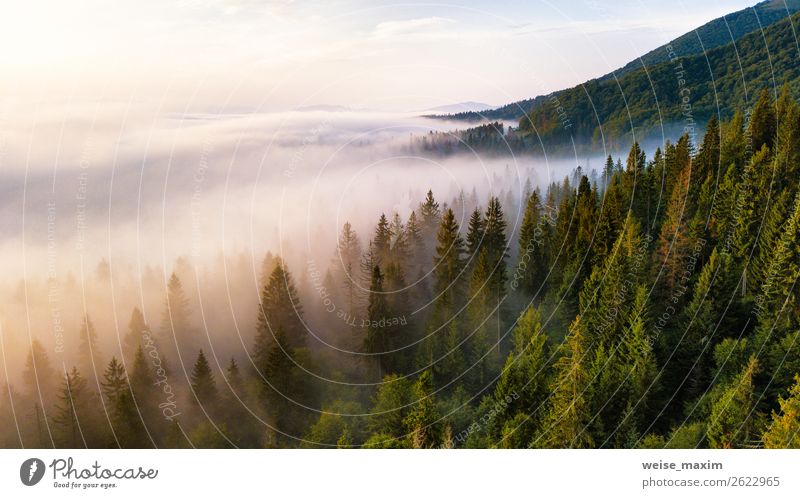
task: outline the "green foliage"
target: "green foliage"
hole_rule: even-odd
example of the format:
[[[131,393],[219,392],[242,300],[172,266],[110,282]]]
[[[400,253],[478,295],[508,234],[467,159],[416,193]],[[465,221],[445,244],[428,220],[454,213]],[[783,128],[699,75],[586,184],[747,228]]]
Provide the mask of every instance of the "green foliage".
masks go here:
[[[779,401],[780,405],[780,413],[773,412],[772,417],[772,422],[762,438],[766,448],[791,448],[796,449],[800,448],[800,375],[795,378],[795,384],[789,391],[787,398],[781,397]]]
[[[707,433],[709,444],[712,448],[728,448],[741,447],[750,442],[753,425],[753,379],[757,366],[757,361],[753,358],[748,363],[744,370],[731,383],[712,407]]]

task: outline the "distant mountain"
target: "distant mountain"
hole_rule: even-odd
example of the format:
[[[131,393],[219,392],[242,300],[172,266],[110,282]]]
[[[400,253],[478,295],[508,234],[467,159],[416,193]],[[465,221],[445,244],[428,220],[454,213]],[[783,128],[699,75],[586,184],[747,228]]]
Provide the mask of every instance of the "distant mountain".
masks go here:
[[[453,114],[467,112],[481,112],[493,108],[493,106],[488,104],[477,102],[467,101],[469,102],[464,102],[440,106],[424,110],[422,112],[430,114]]]
[[[773,24],[800,10],[800,0],[766,0],[755,5],[713,20],[698,28],[685,34],[606,75],[586,83],[609,80],[613,80],[614,76],[618,78],[635,71],[653,67],[669,60],[670,56],[685,57],[700,55],[715,48],[737,41],[749,33],[763,30],[763,35],[768,35],[773,29]],[[551,97],[569,90],[563,90],[550,95],[536,97],[515,102],[493,109],[456,112],[450,111],[440,111],[443,115],[427,117],[456,120],[471,121],[518,120],[533,108],[545,102]]]

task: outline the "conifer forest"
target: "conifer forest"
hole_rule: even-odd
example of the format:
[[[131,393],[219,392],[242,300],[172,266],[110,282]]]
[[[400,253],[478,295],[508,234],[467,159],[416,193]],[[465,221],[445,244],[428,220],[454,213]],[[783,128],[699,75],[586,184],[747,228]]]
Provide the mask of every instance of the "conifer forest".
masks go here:
[[[278,138],[257,133],[270,126],[288,128],[281,119],[233,109],[226,118],[176,112],[153,125],[134,110],[124,119],[140,120],[156,131],[137,134],[100,123],[92,133],[107,133],[117,141],[107,150],[102,139],[65,132],[76,153],[73,166],[53,168],[48,155],[62,146],[19,138],[5,119],[0,128],[0,264],[0,448],[329,448],[333,449],[800,448],[800,54],[796,40],[800,3],[767,1],[729,16],[730,31],[719,18],[605,77],[486,111],[416,113],[411,124],[388,133],[378,112],[311,108],[294,111],[298,125]],[[372,33],[376,40],[406,32],[390,22]],[[363,132],[359,119],[381,132]],[[26,168],[12,179],[13,163]],[[326,122],[336,112],[351,117]]]

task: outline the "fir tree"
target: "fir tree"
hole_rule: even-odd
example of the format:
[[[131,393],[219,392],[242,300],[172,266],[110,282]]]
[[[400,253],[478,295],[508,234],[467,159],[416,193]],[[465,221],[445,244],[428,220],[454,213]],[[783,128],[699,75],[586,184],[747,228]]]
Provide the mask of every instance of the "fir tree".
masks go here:
[[[439,446],[442,442],[443,433],[439,423],[440,417],[436,405],[433,392],[433,385],[432,374],[425,370],[414,384],[412,406],[404,421],[405,428],[408,434],[409,444],[412,448],[433,448]]]
[[[538,191],[534,190],[528,198],[520,230],[519,245],[519,268],[522,272],[521,287],[531,294],[536,294],[544,284],[548,268],[548,248],[543,246],[547,236],[545,232],[550,228],[543,218],[541,202]]]
[[[762,438],[765,448],[785,448],[800,449],[800,375],[795,377],[795,385],[789,390],[788,397],[779,399],[780,409],[780,413],[773,412],[772,417],[772,421],[768,428],[764,433]]]
[[[40,402],[49,403],[54,387],[56,375],[54,370],[51,365],[47,352],[37,339],[33,339],[31,343],[31,347],[26,360],[25,369],[23,372],[23,381],[30,395]]]
[[[466,241],[466,250],[468,255],[468,259],[472,262],[477,255],[482,243],[484,235],[484,226],[482,212],[476,207],[472,213],[469,220]]]
[[[169,345],[168,349],[173,357],[177,358],[179,353],[184,354],[196,349],[200,345],[195,331],[191,328],[189,302],[184,292],[182,284],[177,275],[173,271],[167,284],[167,290],[162,317],[162,343]]]
[[[83,448],[88,447],[86,438],[95,429],[89,419],[90,409],[89,399],[90,394],[85,380],[74,366],[71,371],[65,374],[58,394],[53,420],[57,445],[62,448]]]
[[[345,222],[337,244],[337,256],[334,261],[334,267],[336,271],[336,277],[342,290],[345,302],[344,306],[350,316],[354,316],[359,299],[358,271],[361,254],[361,250],[359,238],[349,222]]]
[[[79,364],[82,370],[87,372],[91,372],[91,378],[93,378],[97,368],[96,363],[99,353],[99,347],[97,339],[97,334],[93,324],[88,314],[85,314],[82,320],[81,327],[79,333]]]
[[[218,393],[212,370],[201,348],[194,364],[190,378],[192,391],[194,395],[194,401],[202,406],[205,410],[214,410],[218,397]]]
[[[768,89],[764,88],[760,94],[758,100],[755,105],[750,120],[748,133],[754,150],[759,150],[765,145],[771,149],[773,145],[776,134],[777,126],[777,118],[774,105]]]
[[[534,446],[546,448],[584,448],[593,446],[592,438],[587,430],[590,416],[585,396],[588,378],[584,360],[584,339],[579,316],[571,326],[567,337],[561,347],[560,356],[553,367],[555,376],[550,387],[551,394],[548,401],[541,432],[534,441]]]
[[[136,306],[132,311],[128,326],[128,331],[124,338],[122,356],[131,362],[138,347],[142,346],[142,335],[149,330],[142,313]]]
[[[741,447],[749,443],[752,435],[754,422],[752,414],[753,408],[753,377],[756,371],[757,363],[755,359],[751,359],[744,371],[732,382],[713,405],[711,411],[707,434],[709,445],[713,448],[730,448]]]
[[[373,269],[367,312],[367,316],[369,323],[365,340],[365,351],[372,356],[373,363],[377,366],[378,378],[382,378],[384,373],[389,373],[393,367],[389,352],[390,346],[390,336],[394,331],[386,323],[386,319],[392,317],[383,287],[384,278],[379,266],[376,265]]]
[[[284,332],[282,336],[286,342],[280,345],[286,348],[302,347],[305,343],[306,329],[302,319],[302,308],[291,276],[284,262],[280,261],[275,267],[261,295],[254,350],[254,355],[257,363],[262,363],[277,338],[276,330],[280,329]]]

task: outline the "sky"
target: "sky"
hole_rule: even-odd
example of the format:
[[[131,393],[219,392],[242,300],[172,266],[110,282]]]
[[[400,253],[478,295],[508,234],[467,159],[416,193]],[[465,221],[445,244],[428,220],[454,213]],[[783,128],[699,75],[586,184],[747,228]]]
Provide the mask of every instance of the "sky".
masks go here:
[[[169,112],[272,112],[322,104],[392,111],[414,111],[468,100],[499,105],[570,86],[620,67],[630,60],[718,16],[752,5],[756,0],[737,0],[700,2],[649,0],[504,1],[422,2],[343,0],[310,1],[302,0],[74,0],[25,0],[0,2],[0,103],[7,105],[5,118],[14,119],[9,109],[26,108],[32,102],[42,107],[122,102]]]

